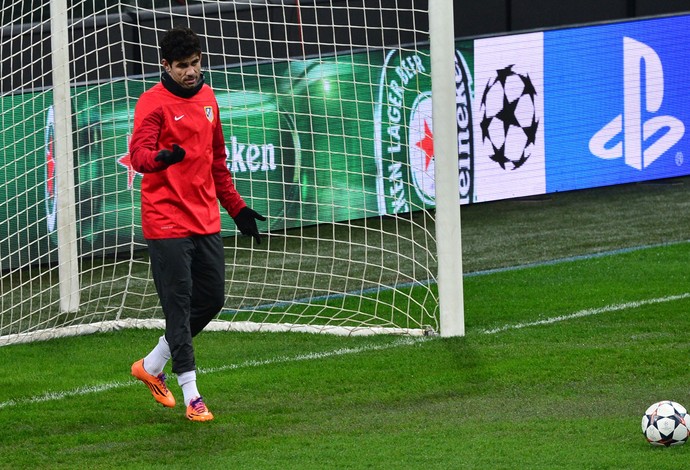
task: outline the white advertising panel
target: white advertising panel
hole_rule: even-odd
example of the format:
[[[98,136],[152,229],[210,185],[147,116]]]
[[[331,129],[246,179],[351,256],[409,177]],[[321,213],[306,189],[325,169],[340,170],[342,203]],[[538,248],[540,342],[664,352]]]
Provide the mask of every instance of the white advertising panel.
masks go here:
[[[474,113],[474,181],[475,185],[474,202],[479,202],[541,194],[545,194],[544,113],[543,32],[531,33],[475,40],[474,58],[474,80],[475,88]]]

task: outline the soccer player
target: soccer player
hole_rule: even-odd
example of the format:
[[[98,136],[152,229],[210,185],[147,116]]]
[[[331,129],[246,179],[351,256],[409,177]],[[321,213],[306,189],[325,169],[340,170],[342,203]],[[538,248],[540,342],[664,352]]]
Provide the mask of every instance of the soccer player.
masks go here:
[[[192,340],[222,308],[224,301],[225,266],[218,201],[229,214],[242,234],[252,236],[258,245],[261,241],[256,221],[267,219],[248,207],[236,189],[226,164],[225,143],[216,99],[211,87],[205,84],[201,69],[202,55],[199,38],[190,28],[173,28],[165,33],[160,44],[161,63],[164,69],[160,82],[141,95],[135,107],[133,132],[130,143],[130,157],[133,168],[144,175],[141,185],[142,230],[148,246],[153,277],[165,319],[165,333],[150,353],[132,365],[131,374],[147,385],[156,401],[167,407],[175,407],[175,399],[167,386],[163,369],[170,358],[184,396],[187,418],[194,421],[207,421],[213,418],[197,388],[194,350]]]

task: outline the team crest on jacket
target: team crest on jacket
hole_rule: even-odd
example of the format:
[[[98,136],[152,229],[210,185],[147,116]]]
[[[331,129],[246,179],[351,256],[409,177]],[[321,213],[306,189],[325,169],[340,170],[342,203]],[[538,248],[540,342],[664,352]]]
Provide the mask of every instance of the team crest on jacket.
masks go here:
[[[209,122],[213,122],[214,118],[213,110],[212,106],[205,106],[204,108],[206,116],[209,121]]]

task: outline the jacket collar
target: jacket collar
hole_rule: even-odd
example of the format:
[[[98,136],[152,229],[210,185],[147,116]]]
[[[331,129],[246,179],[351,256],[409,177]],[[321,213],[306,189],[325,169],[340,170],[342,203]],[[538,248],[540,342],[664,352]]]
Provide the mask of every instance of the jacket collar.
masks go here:
[[[166,89],[175,95],[184,98],[190,98],[198,93],[205,83],[204,76],[202,72],[198,83],[194,88],[188,89],[181,86],[176,82],[172,78],[168,73],[164,71],[161,75],[161,82]]]

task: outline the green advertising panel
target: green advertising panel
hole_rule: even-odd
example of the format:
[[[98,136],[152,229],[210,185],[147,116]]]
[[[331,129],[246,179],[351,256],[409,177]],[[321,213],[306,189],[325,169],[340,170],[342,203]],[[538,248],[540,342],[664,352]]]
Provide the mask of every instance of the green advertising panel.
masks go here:
[[[227,162],[238,190],[249,205],[269,219],[259,227],[264,231],[414,211],[435,206],[434,165],[429,49],[413,50],[398,49],[207,71],[206,80],[216,92],[226,142]],[[140,226],[139,189],[142,176],[132,169],[128,153],[134,107],[139,94],[157,82],[156,78],[144,80],[125,79],[73,88],[73,137],[77,211],[77,233],[82,254],[128,250],[132,241],[143,242]],[[2,97],[2,128],[0,132],[3,199],[0,203],[0,251],[3,269],[48,261],[56,255],[56,191],[54,121],[50,91]],[[458,123],[458,166],[462,203],[471,201],[472,181],[471,147],[472,41],[457,42],[456,68]],[[222,209],[223,235],[235,234],[235,225]]]
[[[47,111],[52,101],[52,94],[47,92],[12,95],[0,98],[1,107],[0,124],[0,224],[0,266],[5,269],[11,266],[27,265],[38,260],[41,254],[47,252],[48,242],[46,237],[45,216],[45,187],[53,181],[46,181],[45,144],[46,134],[45,128]]]

